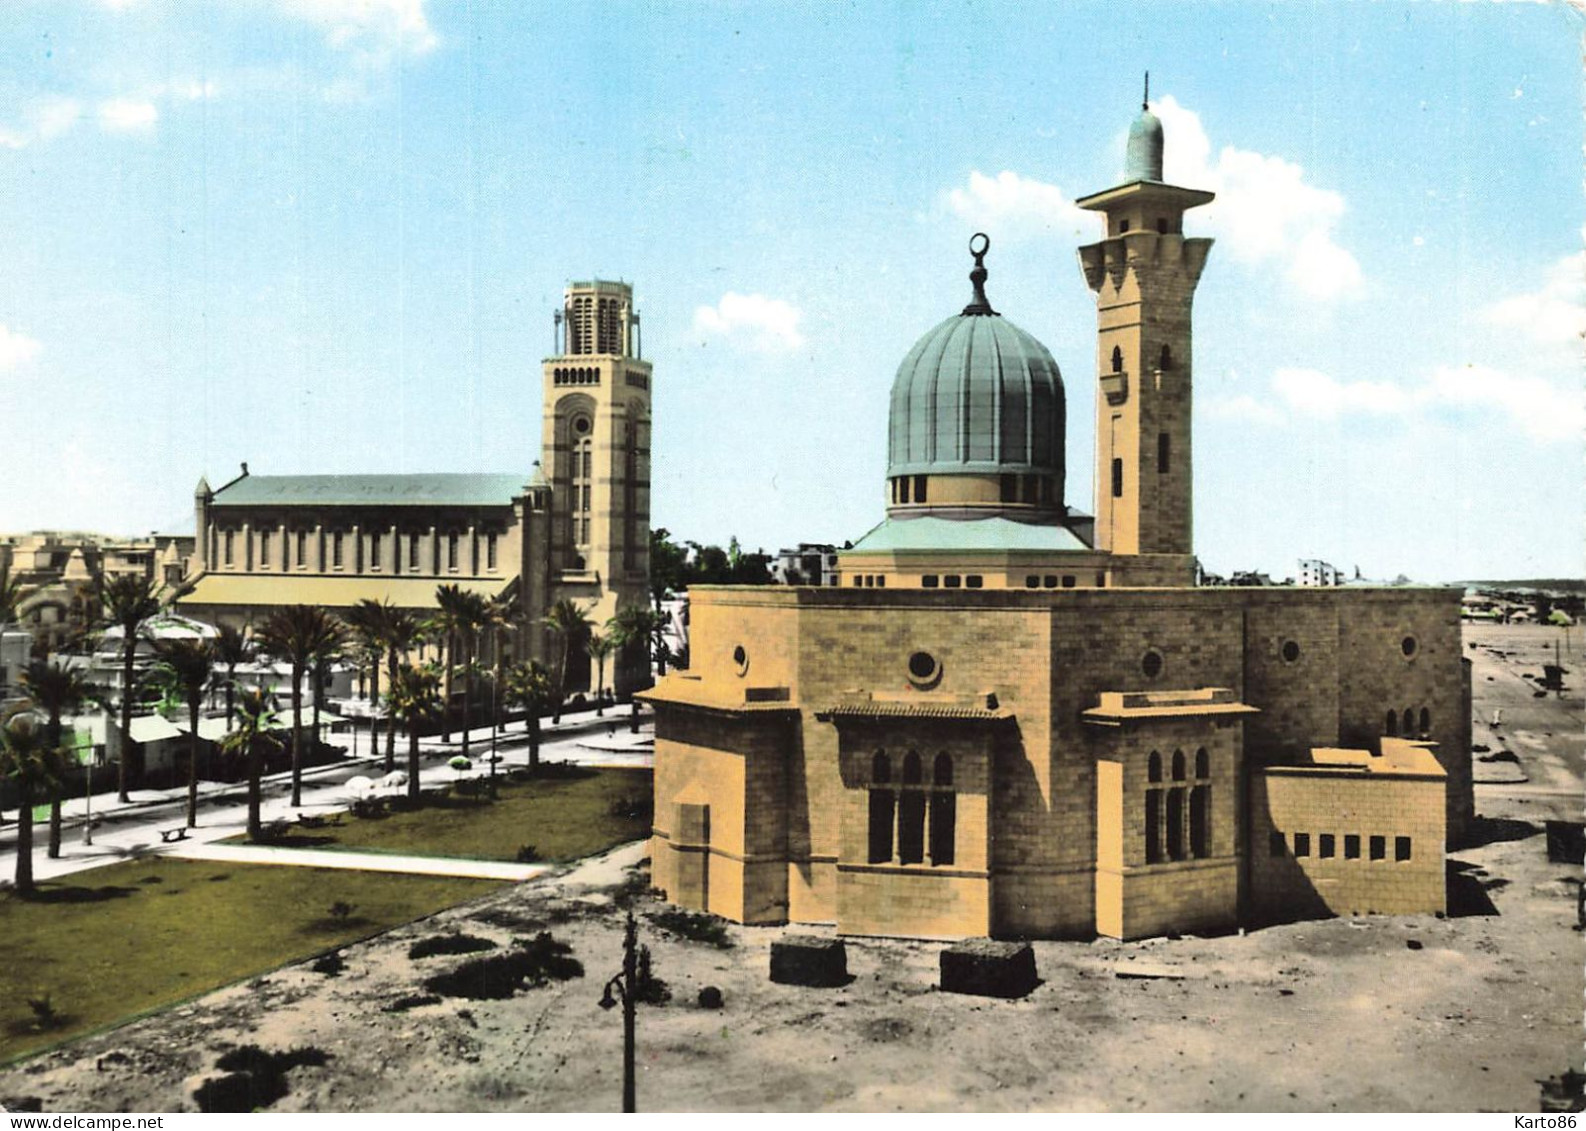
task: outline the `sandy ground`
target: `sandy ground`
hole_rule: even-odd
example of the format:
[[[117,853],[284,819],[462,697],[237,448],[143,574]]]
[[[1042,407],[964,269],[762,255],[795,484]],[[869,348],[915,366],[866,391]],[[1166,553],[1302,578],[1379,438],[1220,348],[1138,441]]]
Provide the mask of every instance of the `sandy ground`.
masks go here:
[[[1210,939],[1035,944],[1041,985],[1023,1001],[1006,1002],[945,994],[935,990],[938,944],[848,939],[849,985],[835,989],[788,988],[767,980],[769,948],[780,929],[729,928],[736,945],[726,950],[666,934],[648,919],[662,907],[639,897],[641,933],[674,1000],[639,1010],[640,1110],[1537,1110],[1540,1080],[1581,1066],[1582,936],[1574,927],[1580,867],[1547,862],[1540,822],[1581,813],[1583,660],[1574,656],[1566,697],[1535,698],[1530,680],[1558,632],[1541,627],[1481,628],[1472,631],[1477,717],[1504,710],[1499,727],[1479,727],[1476,742],[1515,752],[1527,781],[1476,787],[1482,842],[1452,854],[1454,914],[1445,919],[1372,917],[1298,924]],[[194,1111],[193,1093],[226,1050],[249,1043],[275,1051],[312,1046],[329,1055],[323,1066],[294,1067],[274,1111],[616,1110],[620,1102],[620,1015],[597,1007],[604,978],[619,970],[622,916],[613,899],[644,854],[637,844],[548,879],[518,886],[344,950],[346,969],[331,977],[295,965],[0,1072],[7,1107],[29,1097],[47,1110]],[[545,929],[570,944],[586,975],[496,1001],[445,1000],[398,1013],[383,1008],[464,957],[407,958],[413,940],[458,930],[506,942]],[[700,1009],[696,994],[706,984],[724,991],[723,1010]]]

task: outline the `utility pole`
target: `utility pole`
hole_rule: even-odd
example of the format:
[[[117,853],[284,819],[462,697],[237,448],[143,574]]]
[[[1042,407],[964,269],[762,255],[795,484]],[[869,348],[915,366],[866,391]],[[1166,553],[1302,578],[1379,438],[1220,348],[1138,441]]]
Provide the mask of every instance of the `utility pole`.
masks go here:
[[[638,991],[637,976],[637,929],[634,914],[630,908],[626,922],[622,971],[607,982],[599,1004],[602,1009],[611,1009],[620,1001],[623,1008],[624,1036],[623,1061],[623,1113],[636,1113],[635,1056],[635,1028]],[[617,993],[617,998],[613,998],[613,988]]]

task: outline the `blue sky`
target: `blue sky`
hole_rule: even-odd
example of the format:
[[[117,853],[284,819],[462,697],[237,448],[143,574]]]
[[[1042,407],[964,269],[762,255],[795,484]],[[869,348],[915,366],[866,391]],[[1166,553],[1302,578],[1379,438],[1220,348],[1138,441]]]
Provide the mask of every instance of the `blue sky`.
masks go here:
[[[93,528],[134,534],[190,523],[192,485],[229,478],[243,459],[258,473],[524,470],[539,452],[541,357],[551,349],[551,315],[566,281],[594,276],[634,281],[655,381],[654,521],[685,538],[765,546],[860,537],[883,513],[887,390],[912,341],[967,301],[968,235],[991,234],[989,293],[998,310],[1049,345],[1068,386],[1068,502],[1091,509],[1095,314],[1073,251],[1100,234],[1071,200],[1117,182],[1145,68],[1167,133],[1168,178],[1220,194],[1188,226],[1217,239],[1196,302],[1196,546],[1208,567],[1292,573],[1298,556],[1422,579],[1580,574],[1583,553],[1581,337],[1586,320],[1580,19],[1562,4],[521,4],[419,0],[9,0],[0,29],[0,421],[0,529]]]

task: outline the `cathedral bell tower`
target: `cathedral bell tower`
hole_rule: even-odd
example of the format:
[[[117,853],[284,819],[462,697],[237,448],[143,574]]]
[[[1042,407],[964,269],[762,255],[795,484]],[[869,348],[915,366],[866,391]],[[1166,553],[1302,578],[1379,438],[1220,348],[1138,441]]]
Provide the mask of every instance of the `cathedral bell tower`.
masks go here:
[[[554,316],[556,354],[543,362],[543,457],[552,497],[548,555],[550,602],[569,597],[588,610],[589,620],[600,633],[620,606],[648,603],[651,365],[641,358],[640,325],[628,283],[600,281],[574,282],[566,288],[563,306]],[[619,660],[610,685],[623,693],[641,680],[648,686],[647,671],[629,671]],[[578,674],[569,669],[569,686],[578,686]]]
[[[1097,296],[1099,389],[1097,398],[1096,547],[1123,555],[1192,555],[1191,314],[1194,292],[1213,240],[1183,236],[1184,212],[1214,200],[1213,193],[1163,183],[1163,125],[1148,109],[1148,99],[1129,131],[1125,183],[1075,201],[1079,207],[1104,214],[1106,229],[1103,241],[1078,249],[1086,283]]]

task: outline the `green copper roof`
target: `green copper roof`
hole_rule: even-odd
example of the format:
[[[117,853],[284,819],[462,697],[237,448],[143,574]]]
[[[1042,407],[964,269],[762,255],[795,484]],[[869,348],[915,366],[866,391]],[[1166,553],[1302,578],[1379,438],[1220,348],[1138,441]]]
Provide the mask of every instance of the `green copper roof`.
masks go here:
[[[1150,181],[1159,182],[1163,180],[1164,136],[1162,122],[1143,105],[1141,114],[1131,125],[1128,136],[1125,167],[1125,182]]]
[[[525,476],[513,474],[471,474],[439,473],[403,475],[330,475],[268,476],[248,475],[220,489],[213,495],[212,505],[423,505],[504,506],[523,493]]]
[[[920,338],[900,365],[891,392],[888,475],[1020,472],[1063,476],[1065,410],[1063,388],[1057,364],[1040,342],[998,314],[966,313],[945,320]]]
[[[910,518],[888,518],[863,536],[847,553],[930,551],[1085,551],[1091,549],[1072,531],[1059,523],[1025,523],[999,516],[953,519],[924,515]]]

